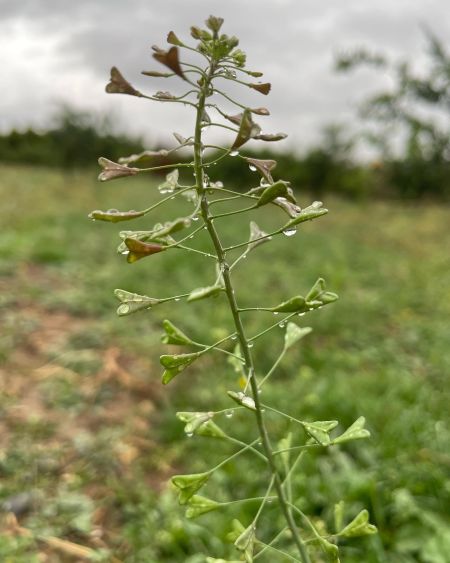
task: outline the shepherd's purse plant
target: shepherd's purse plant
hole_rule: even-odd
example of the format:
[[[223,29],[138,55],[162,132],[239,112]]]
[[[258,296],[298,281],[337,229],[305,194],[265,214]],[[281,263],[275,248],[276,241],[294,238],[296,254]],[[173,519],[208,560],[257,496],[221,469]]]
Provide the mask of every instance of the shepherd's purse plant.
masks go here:
[[[318,200],[300,209],[289,181],[272,177],[277,161],[253,158],[240,153],[247,141],[275,142],[286,138],[282,133],[264,134],[253,117],[270,115],[265,107],[246,107],[222,86],[233,83],[233,94],[238,85],[252,89],[257,94],[267,95],[272,87],[269,83],[256,81],[263,74],[246,69],[246,55],[238,47],[238,38],[221,33],[222,19],[211,15],[206,22],[206,29],[191,26],[191,35],[197,43],[193,48],[171,31],[167,36],[168,50],[153,46],[153,57],[166,71],[143,71],[144,75],[157,78],[178,77],[187,88],[180,96],[164,90],[148,96],[134,88],[115,66],[111,70],[111,78],[105,89],[109,93],[125,94],[167,104],[184,104],[194,111],[193,131],[185,136],[174,132],[176,144],[173,148],[145,152],[120,159],[117,163],[102,157],[98,160],[103,170],[99,177],[102,182],[168,168],[165,181],[159,185],[160,198],[156,203],[140,211],[94,210],[89,217],[98,221],[123,222],[147,216],[174,198],[182,198],[191,209],[185,216],[156,223],[147,230],[122,230],[118,250],[130,264],[163,252],[182,251],[206,256],[205,274],[211,277],[201,288],[183,288],[183,293],[168,297],[140,295],[124,289],[116,289],[115,294],[120,303],[117,312],[119,316],[151,311],[154,307],[183,300],[193,308],[198,300],[225,300],[234,326],[233,331],[216,342],[201,343],[168,320],[163,321],[163,343],[173,347],[160,357],[163,385],[180,376],[204,355],[216,353],[226,357],[239,376],[232,379],[226,399],[231,404],[226,409],[176,413],[187,434],[233,445],[234,451],[217,465],[198,473],[174,476],[171,481],[178,492],[180,505],[186,505],[186,518],[196,518],[213,511],[227,511],[244,503],[253,510],[250,521],[230,520],[228,539],[234,546],[230,551],[234,561],[299,561],[303,563],[318,561],[339,562],[339,543],[353,537],[373,534],[377,529],[369,522],[367,510],[363,510],[352,519],[345,515],[343,501],[335,506],[335,527],[331,532],[301,509],[302,504],[293,484],[293,476],[298,472],[301,459],[311,449],[326,449],[369,436],[361,416],[346,430],[338,432],[336,420],[300,420],[261,400],[261,389],[275,373],[284,355],[312,331],[301,322],[304,316],[337,300],[337,295],[327,290],[325,282],[321,277],[308,289],[281,302],[242,307],[232,275],[249,253],[278,236],[291,238],[304,223],[324,216],[328,211]],[[260,496],[219,502],[199,493],[219,468],[241,455],[254,456],[255,475],[267,482]],[[225,245],[220,232],[221,221],[233,221],[236,215],[244,213],[252,217],[252,212],[266,206],[279,209],[281,219],[278,227],[267,232],[251,219],[248,239]],[[209,178],[214,164],[227,157],[237,158],[260,177],[256,184],[244,190],[242,186],[224,187],[220,180]],[[252,349],[255,341],[264,338],[280,326],[285,330],[284,346],[270,369],[262,373]],[[231,415],[237,412],[253,420],[256,438],[245,442],[233,436]],[[270,313],[271,321],[258,332],[250,335],[245,325],[247,315]],[[179,151],[192,154],[176,163],[145,167],[153,157],[172,156]],[[204,136],[217,127],[232,135],[230,142],[223,146],[207,141]],[[203,232],[209,236],[210,252],[195,247],[195,237]],[[291,430],[284,436],[278,435],[280,426],[271,422],[276,417],[289,421]],[[225,561],[205,554],[208,563]],[[214,375],[208,371],[208,386],[214,385]],[[274,530],[270,524],[280,522],[281,528]]]

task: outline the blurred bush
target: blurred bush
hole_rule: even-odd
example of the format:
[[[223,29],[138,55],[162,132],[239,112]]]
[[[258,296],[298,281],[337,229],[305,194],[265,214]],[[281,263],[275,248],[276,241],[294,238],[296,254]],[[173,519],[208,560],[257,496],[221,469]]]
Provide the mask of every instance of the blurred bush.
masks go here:
[[[360,49],[338,56],[337,71],[347,72],[361,66],[373,68],[381,75],[390,77],[391,86],[370,96],[360,107],[360,116],[369,125],[363,133],[365,137],[380,153],[383,163],[378,169],[380,183],[384,193],[390,193],[405,199],[412,199],[429,197],[449,200],[450,196],[450,54],[441,40],[429,30],[425,30],[427,49],[427,60],[422,69],[414,68],[409,61],[392,61],[379,54],[374,54],[364,49]]]
[[[9,133],[0,136],[0,158],[1,162],[43,165],[53,167],[74,168],[94,165],[100,155],[104,155],[114,160],[122,156],[143,150],[142,141],[125,135],[114,133],[108,119],[100,119],[89,113],[76,111],[65,106],[58,111],[54,120],[55,124],[50,130],[40,133],[31,129],[21,132],[13,130]]]

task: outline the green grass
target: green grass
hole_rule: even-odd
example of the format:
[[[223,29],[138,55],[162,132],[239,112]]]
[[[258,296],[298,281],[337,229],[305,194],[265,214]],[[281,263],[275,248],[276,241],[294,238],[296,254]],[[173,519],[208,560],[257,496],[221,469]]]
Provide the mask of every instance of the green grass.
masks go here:
[[[152,311],[117,319],[113,291],[117,287],[160,298],[214,282],[214,263],[208,258],[173,250],[130,265],[115,252],[120,226],[88,221],[87,215],[92,209],[141,209],[159,197],[153,180],[132,179],[98,185],[94,173],[63,174],[39,169],[3,167],[0,186],[0,324],[0,375],[7,384],[0,401],[2,443],[0,501],[27,490],[35,498],[31,509],[19,523],[34,532],[32,539],[5,533],[0,540],[0,559],[22,563],[33,561],[49,546],[35,536],[56,536],[91,547],[99,558],[138,562],[203,562],[206,555],[236,558],[231,547],[222,544],[234,516],[248,522],[253,509],[234,511],[187,522],[166,481],[172,473],[202,471],[232,451],[204,439],[186,440],[175,410],[212,410],[228,406],[226,390],[237,386],[236,376],[221,356],[214,356],[191,367],[166,388],[161,389],[158,356],[165,349],[160,342],[161,322],[166,317],[196,339],[212,342],[232,327],[224,298],[156,307]],[[446,563],[450,547],[447,516],[450,499],[448,418],[449,328],[448,209],[433,205],[419,206],[377,202],[357,204],[331,198],[329,215],[303,227],[293,238],[280,237],[256,249],[234,274],[241,306],[274,305],[288,296],[305,292],[320,274],[341,298],[337,303],[297,320],[315,330],[283,362],[263,394],[263,401],[304,420],[337,419],[343,428],[364,414],[373,438],[305,457],[296,484],[299,505],[332,530],[332,505],[344,498],[348,519],[367,506],[380,535],[342,547],[345,563]],[[243,456],[219,471],[205,489],[205,495],[221,500],[261,493],[263,472],[252,458]],[[255,344],[260,373],[268,369],[281,345],[283,329]],[[185,214],[188,204],[174,201],[165,209],[122,228],[138,229]],[[247,237],[247,217],[217,220],[227,245]],[[250,418],[241,414],[217,422],[247,441],[255,436]],[[250,335],[274,320],[270,313],[250,313],[244,319]],[[265,231],[284,219],[273,209],[261,209],[255,219]],[[279,437],[289,429],[285,423],[269,416]],[[310,203],[307,194],[297,194],[302,206]],[[72,561],[68,555],[60,554],[50,561]],[[268,532],[276,520],[273,513],[265,524]],[[200,237],[197,247],[207,249],[208,241]]]

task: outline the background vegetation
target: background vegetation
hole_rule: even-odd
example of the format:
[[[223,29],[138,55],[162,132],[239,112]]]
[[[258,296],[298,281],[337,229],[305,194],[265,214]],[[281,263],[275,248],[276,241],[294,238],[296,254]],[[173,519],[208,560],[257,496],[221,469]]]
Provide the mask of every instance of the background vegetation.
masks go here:
[[[130,265],[112,252],[118,226],[88,222],[87,213],[95,208],[138,208],[159,196],[153,180],[134,179],[98,185],[94,173],[9,165],[2,167],[0,187],[2,235],[0,241],[0,378],[4,391],[0,399],[2,450],[0,461],[2,521],[0,560],[17,563],[92,559],[146,563],[180,562],[199,563],[209,554],[233,557],[232,545],[227,552],[207,529],[229,531],[230,512],[187,523],[167,482],[172,474],[182,472],[189,456],[189,471],[204,469],[195,459],[216,459],[215,442],[188,440],[172,412],[220,405],[235,374],[228,364],[208,360],[176,379],[164,395],[160,393],[160,324],[169,312],[163,306],[129,318],[116,318],[113,288],[120,287],[157,297],[200,285],[205,258],[172,253]],[[334,417],[345,426],[364,413],[373,438],[303,460],[302,504],[318,525],[333,520],[326,507],[345,497],[349,515],[366,505],[380,533],[343,550],[345,563],[446,563],[450,547],[448,512],[450,494],[447,415],[449,362],[448,209],[429,202],[423,206],[377,201],[355,202],[326,196],[330,214],[320,222],[305,225],[288,243],[276,240],[258,249],[259,261],[244,261],[239,272],[242,302],[250,305],[255,291],[273,300],[308,289],[320,271],[342,298],[333,308],[318,311],[307,320],[315,330],[281,366],[276,383],[263,390],[294,416],[315,420]],[[168,317],[192,336],[220,337],[218,326],[228,326],[227,310],[220,296],[213,305],[199,302],[195,310],[205,327],[181,304]],[[240,483],[247,493],[258,487],[259,476],[251,457],[242,457],[224,467],[205,493],[214,499],[227,499],[226,482]],[[247,220],[220,220],[226,240],[247,232]],[[267,368],[281,342],[262,339],[258,353]],[[280,219],[273,210],[261,209],[256,220],[266,230]],[[242,439],[252,439],[243,416],[240,428]],[[174,217],[184,214],[179,201],[170,209]],[[248,317],[250,333],[263,318]],[[310,202],[309,193],[297,193],[302,206]],[[86,546],[85,554],[73,552],[74,544]],[[55,537],[71,543],[55,543]],[[226,429],[227,417],[219,422]]]

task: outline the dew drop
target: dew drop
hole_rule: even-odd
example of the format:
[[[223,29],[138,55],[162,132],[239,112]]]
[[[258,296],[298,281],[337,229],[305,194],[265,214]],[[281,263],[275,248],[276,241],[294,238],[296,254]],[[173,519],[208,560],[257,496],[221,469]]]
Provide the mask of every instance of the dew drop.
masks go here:
[[[225,416],[228,418],[232,418],[233,414],[233,411],[230,410],[225,412]]]
[[[305,315],[305,312],[301,312],[303,313],[299,313],[298,316],[301,317]]]
[[[269,499],[271,498],[267,499],[267,504],[271,504],[273,501],[273,499]]]
[[[285,324],[285,322],[280,322],[278,326],[281,328],[284,328]]]
[[[193,436],[193,432],[187,432],[186,435],[189,439],[190,438]]]
[[[258,169],[253,165],[249,165],[249,169],[254,172]]]
[[[197,216],[193,216],[192,219],[192,221],[198,221],[199,219],[199,217]]]
[[[237,335],[232,335],[231,338],[231,340],[236,340],[237,339]]]
[[[193,239],[194,237],[194,235],[192,235],[188,237],[190,238],[188,239]]]
[[[239,155],[239,151],[235,150],[234,150],[230,152],[229,155],[230,156],[235,157],[233,156],[237,156]]]
[[[123,250],[121,253],[121,255],[127,255],[129,254],[129,250]]]
[[[258,395],[261,395],[262,393],[262,389],[258,389]]]
[[[174,300],[175,302],[179,302],[180,300],[179,296],[178,298],[177,296]]]
[[[273,313],[275,316],[279,314],[279,312],[273,312]]]
[[[283,233],[285,236],[290,237],[296,234],[297,230],[296,228],[291,228],[284,230]]]
[[[248,348],[253,348],[254,344],[253,342],[249,342],[248,344]]]

